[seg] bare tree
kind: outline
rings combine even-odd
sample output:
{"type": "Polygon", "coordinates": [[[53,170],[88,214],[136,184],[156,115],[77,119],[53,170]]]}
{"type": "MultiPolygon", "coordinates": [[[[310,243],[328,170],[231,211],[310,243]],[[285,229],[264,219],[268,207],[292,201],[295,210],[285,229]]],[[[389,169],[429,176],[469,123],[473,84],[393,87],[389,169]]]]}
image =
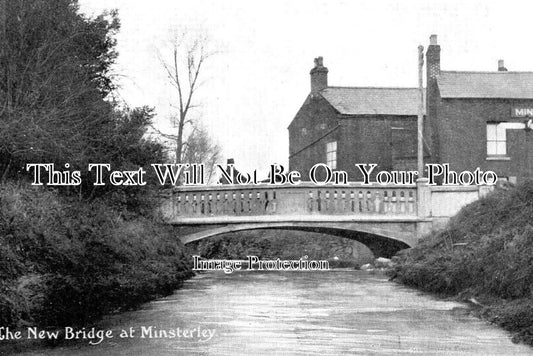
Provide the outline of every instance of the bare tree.
{"type": "Polygon", "coordinates": [[[188,162],[193,162],[204,163],[206,170],[206,182],[210,182],[213,177],[215,165],[219,161],[221,154],[220,147],[213,141],[205,127],[199,124],[195,124],[191,133],[188,137],[186,144],[184,146],[183,157],[183,161],[188,162]]]}
{"type": "Polygon", "coordinates": [[[176,97],[177,105],[173,106],[178,110],[176,114],[172,116],[174,126],[177,131],[173,134],[164,134],[160,132],[165,138],[173,140],[176,144],[175,151],[175,163],[182,163],[188,140],[184,139],[186,125],[190,123],[193,128],[195,126],[190,114],[191,110],[197,106],[194,102],[196,92],[200,85],[199,79],[206,60],[213,54],[208,48],[208,38],[204,35],[197,34],[190,30],[185,30],[181,34],[173,36],[172,43],[172,53],[170,61],[165,60],[159,53],[159,58],[166,73],[171,85],[176,89],[176,97]]]}

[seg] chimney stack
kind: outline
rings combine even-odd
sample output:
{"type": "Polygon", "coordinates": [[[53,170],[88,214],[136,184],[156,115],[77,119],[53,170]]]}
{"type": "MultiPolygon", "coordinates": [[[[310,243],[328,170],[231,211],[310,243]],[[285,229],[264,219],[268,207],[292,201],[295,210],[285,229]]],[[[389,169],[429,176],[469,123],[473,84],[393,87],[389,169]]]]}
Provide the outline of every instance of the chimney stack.
{"type": "Polygon", "coordinates": [[[504,65],[504,61],[505,60],[502,59],[498,60],[498,71],[507,71],[507,69],[504,65]]]}
{"type": "Polygon", "coordinates": [[[328,69],[323,66],[323,57],[318,57],[314,59],[314,68],[310,71],[311,81],[311,93],[316,93],[328,87],[327,79],[328,69]]]}
{"type": "Polygon", "coordinates": [[[430,83],[436,81],[436,77],[440,74],[440,46],[437,41],[437,35],[434,34],[430,36],[430,44],[427,51],[426,55],[427,67],[427,74],[428,88],[430,83]]]}
{"type": "Polygon", "coordinates": [[[440,97],[438,87],[437,78],[440,73],[440,45],[438,45],[437,36],[434,34],[430,36],[430,42],[426,54],[426,68],[427,72],[426,79],[426,119],[424,123],[424,139],[430,148],[431,156],[429,162],[438,162],[439,158],[438,136],[437,113],[440,97]]]}

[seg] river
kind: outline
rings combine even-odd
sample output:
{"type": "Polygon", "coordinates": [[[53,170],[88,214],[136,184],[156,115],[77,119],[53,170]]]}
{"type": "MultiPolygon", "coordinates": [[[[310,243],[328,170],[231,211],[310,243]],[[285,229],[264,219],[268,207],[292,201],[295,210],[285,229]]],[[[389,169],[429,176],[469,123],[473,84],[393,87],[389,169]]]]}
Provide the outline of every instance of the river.
{"type": "Polygon", "coordinates": [[[469,315],[467,306],[460,303],[439,300],[411,289],[390,282],[383,275],[351,270],[337,270],[324,272],[237,272],[232,274],[214,273],[201,274],[189,280],[171,296],[148,303],[140,310],[107,317],[99,327],[112,330],[113,338],[108,338],[97,345],[90,345],[87,339],[70,345],[33,351],[25,355],[154,355],[431,355],[533,355],[533,350],[527,346],[513,344],[505,331],[469,315]],[[162,330],[172,337],[174,331],[176,337],[155,338],[156,332],[162,330]],[[152,338],[148,337],[151,326],[152,338]],[[126,334],[120,338],[122,329],[126,334]]]}

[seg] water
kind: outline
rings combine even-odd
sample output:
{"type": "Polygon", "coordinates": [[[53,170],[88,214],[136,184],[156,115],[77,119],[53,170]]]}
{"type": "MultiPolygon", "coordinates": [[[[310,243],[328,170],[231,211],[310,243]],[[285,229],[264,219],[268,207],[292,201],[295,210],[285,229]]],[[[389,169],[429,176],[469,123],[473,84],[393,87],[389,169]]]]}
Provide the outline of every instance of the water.
{"type": "Polygon", "coordinates": [[[329,271],[325,272],[300,272],[280,273],[240,272],[227,275],[220,273],[202,274],[186,282],[184,286],[173,295],[147,304],[140,310],[121,314],[106,319],[100,328],[113,330],[114,337],[94,346],[89,345],[86,339],[71,345],[34,351],[28,355],[292,355],[533,355],[533,349],[526,346],[513,344],[505,331],[468,315],[466,306],[457,302],[442,301],[390,282],[383,276],[357,271],[329,271]],[[152,326],[152,330],[194,329],[192,337],[160,338],[140,338],[141,326],[152,326]],[[119,338],[120,331],[132,327],[135,331],[133,338],[119,338]],[[214,335],[208,340],[207,329],[214,330],[214,335]]]}

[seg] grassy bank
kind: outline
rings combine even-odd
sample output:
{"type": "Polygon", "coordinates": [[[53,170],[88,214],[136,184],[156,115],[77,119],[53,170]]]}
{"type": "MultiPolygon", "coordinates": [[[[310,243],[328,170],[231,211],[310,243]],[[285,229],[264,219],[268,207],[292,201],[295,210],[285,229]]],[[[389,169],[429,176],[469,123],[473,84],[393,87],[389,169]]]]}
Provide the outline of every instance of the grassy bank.
{"type": "Polygon", "coordinates": [[[0,325],[14,327],[35,326],[53,328],[69,325],[86,325],[97,320],[104,314],[133,308],[153,298],[171,293],[186,278],[190,276],[189,261],[169,227],[159,223],[156,218],[113,207],[112,200],[80,201],[62,196],[51,190],[31,188],[27,185],[20,187],[12,183],[0,185],[0,325]]]}
{"type": "Polygon", "coordinates": [[[533,180],[507,190],[498,189],[486,197],[465,207],[450,222],[444,231],[427,237],[418,247],[402,252],[396,259],[397,265],[390,273],[393,279],[410,286],[426,291],[473,301],[480,306],[478,314],[513,333],[513,340],[533,345],[533,180]]]}

